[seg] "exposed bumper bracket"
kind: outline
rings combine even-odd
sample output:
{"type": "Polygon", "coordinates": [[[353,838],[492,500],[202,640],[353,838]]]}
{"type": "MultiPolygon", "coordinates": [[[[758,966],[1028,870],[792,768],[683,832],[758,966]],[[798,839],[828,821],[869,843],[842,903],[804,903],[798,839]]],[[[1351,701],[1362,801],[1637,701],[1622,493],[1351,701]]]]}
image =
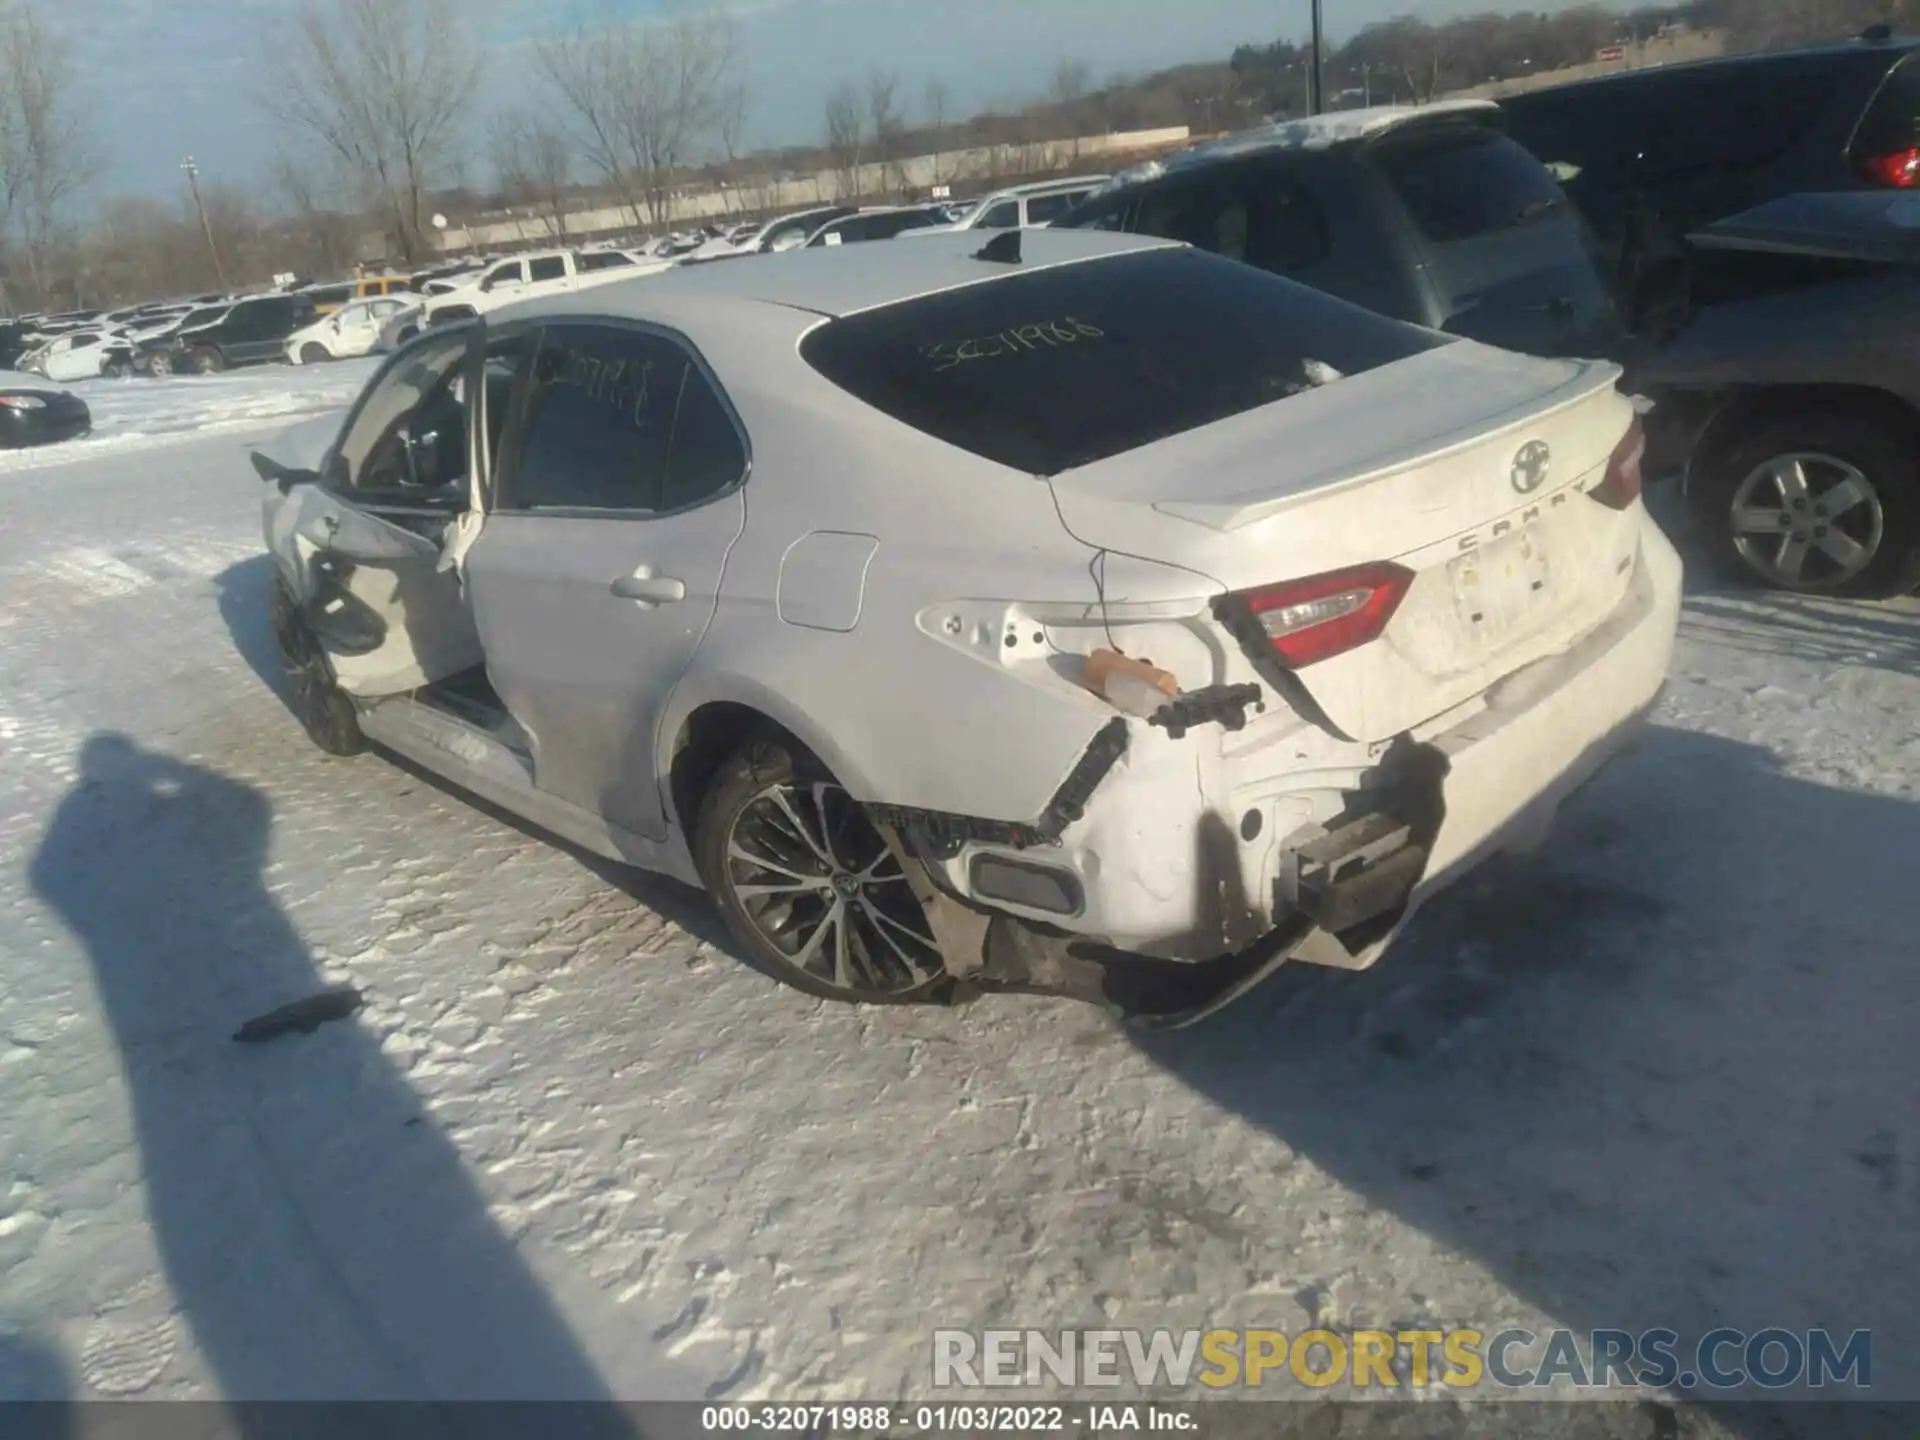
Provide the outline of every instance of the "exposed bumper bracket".
{"type": "Polygon", "coordinates": [[[1355,816],[1288,852],[1279,884],[1282,900],[1336,936],[1404,904],[1424,871],[1428,850],[1414,841],[1411,824],[1384,812],[1375,811],[1355,816]]]}

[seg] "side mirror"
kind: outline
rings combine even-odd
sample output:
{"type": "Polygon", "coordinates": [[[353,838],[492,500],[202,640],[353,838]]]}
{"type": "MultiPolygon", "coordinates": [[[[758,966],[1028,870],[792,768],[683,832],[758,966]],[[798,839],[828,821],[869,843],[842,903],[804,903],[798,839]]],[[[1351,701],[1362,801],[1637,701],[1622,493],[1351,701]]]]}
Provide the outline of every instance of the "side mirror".
{"type": "Polygon", "coordinates": [[[274,484],[284,496],[288,494],[294,485],[305,483],[318,483],[321,477],[317,472],[286,467],[279,464],[260,451],[253,451],[250,458],[254,468],[264,482],[274,484]]]}

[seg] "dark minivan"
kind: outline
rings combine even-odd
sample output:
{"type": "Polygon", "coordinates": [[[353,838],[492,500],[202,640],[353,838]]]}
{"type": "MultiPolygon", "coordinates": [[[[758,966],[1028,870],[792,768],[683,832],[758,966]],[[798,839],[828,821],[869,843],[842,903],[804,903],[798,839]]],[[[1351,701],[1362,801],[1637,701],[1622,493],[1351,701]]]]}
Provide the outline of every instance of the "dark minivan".
{"type": "Polygon", "coordinates": [[[1813,48],[1757,53],[1629,71],[1513,96],[1502,101],[1510,134],[1550,168],[1597,234],[1632,328],[1658,337],[1684,319],[1689,252],[1684,238],[1702,227],[1787,195],[1804,192],[1920,188],[1920,71],[1913,63],[1920,39],[1895,38],[1879,26],[1853,41],[1813,48]]]}
{"type": "Polygon", "coordinates": [[[1592,236],[1546,166],[1505,134],[1504,116],[1492,101],[1459,101],[1414,108],[1384,107],[1267,124],[1121,173],[1054,226],[1105,229],[1176,239],[1265,269],[1395,318],[1517,351],[1544,356],[1613,355],[1623,334],[1592,236]]]}

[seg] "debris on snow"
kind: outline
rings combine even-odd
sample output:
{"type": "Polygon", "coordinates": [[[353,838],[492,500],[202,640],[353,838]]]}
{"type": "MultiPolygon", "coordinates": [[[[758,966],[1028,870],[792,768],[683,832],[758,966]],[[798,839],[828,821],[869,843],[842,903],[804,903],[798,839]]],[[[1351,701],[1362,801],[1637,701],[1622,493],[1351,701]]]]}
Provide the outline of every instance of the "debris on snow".
{"type": "Polygon", "coordinates": [[[361,993],[350,984],[314,994],[246,1022],[232,1037],[238,1043],[260,1043],[290,1033],[312,1034],[322,1024],[352,1016],[363,1004],[361,993]]]}

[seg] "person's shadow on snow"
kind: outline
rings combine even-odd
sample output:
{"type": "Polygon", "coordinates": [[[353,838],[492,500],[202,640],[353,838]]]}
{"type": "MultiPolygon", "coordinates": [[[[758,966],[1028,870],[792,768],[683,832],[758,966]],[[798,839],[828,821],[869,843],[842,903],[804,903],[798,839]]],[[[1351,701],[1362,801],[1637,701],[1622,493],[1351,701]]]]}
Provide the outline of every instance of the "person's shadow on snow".
{"type": "MultiPolygon", "coordinates": [[[[265,887],[271,805],[258,790],[218,773],[142,749],[120,735],[95,735],[81,749],[79,782],[60,804],[31,863],[31,886],[87,948],[104,1012],[122,1052],[150,1222],[170,1286],[221,1393],[231,1401],[302,1399],[605,1399],[607,1391],[594,1365],[467,1175],[461,1158],[368,1030],[353,1016],[255,1046],[232,1041],[242,1022],[326,988],[300,939],[265,887]]],[[[606,1434],[628,1434],[612,1409],[604,1411],[606,1434]]]]}
{"type": "Polygon", "coordinates": [[[74,1433],[70,1377],[67,1365],[57,1351],[40,1336],[29,1333],[0,1333],[0,1428],[10,1440],[70,1440],[74,1433]]]}

